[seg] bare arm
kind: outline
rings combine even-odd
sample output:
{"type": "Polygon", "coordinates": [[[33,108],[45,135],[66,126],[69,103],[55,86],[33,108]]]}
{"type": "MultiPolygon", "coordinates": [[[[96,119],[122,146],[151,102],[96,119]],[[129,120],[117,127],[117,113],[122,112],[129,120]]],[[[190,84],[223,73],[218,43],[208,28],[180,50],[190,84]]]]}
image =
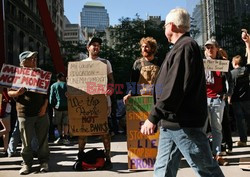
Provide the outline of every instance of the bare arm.
{"type": "Polygon", "coordinates": [[[248,30],[242,29],[242,40],[245,42],[246,48],[247,63],[248,64],[250,64],[250,37],[247,31],[248,30]]]}
{"type": "Polygon", "coordinates": [[[10,90],[8,91],[8,95],[11,97],[17,97],[25,93],[27,89],[23,87],[21,88],[20,88],[17,90],[10,90]]]}
{"type": "MultiPolygon", "coordinates": [[[[111,73],[107,75],[108,79],[108,84],[114,84],[114,80],[113,73],[111,73]]],[[[109,96],[113,94],[113,90],[109,89],[107,89],[106,94],[106,95],[110,95],[109,96]]]]}

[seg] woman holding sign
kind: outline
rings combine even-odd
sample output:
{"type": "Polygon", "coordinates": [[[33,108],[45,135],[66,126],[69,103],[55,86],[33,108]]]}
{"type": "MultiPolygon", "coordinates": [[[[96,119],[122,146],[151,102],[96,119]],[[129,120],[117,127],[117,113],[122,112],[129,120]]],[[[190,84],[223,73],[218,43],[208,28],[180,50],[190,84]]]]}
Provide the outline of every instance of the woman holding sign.
{"type": "MultiPolygon", "coordinates": [[[[38,141],[39,146],[38,151],[38,158],[40,165],[40,172],[47,172],[48,170],[49,151],[48,144],[48,136],[49,122],[46,113],[47,105],[48,101],[47,99],[47,95],[39,93],[29,91],[23,87],[16,90],[12,90],[12,89],[8,91],[8,95],[16,100],[16,106],[19,124],[20,133],[21,133],[22,146],[21,155],[23,159],[24,164],[18,173],[21,175],[30,174],[33,161],[33,157],[31,143],[33,137],[33,133],[35,130],[38,141]]],[[[37,67],[36,61],[37,52],[25,51],[19,55],[20,63],[20,67],[27,67],[33,69],[37,67]]]]}

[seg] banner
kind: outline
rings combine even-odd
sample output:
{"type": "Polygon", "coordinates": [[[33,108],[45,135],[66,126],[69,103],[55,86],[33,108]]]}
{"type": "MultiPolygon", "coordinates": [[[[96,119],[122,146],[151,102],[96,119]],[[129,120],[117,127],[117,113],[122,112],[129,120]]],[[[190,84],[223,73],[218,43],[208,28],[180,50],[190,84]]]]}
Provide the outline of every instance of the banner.
{"type": "Polygon", "coordinates": [[[215,71],[228,72],[229,68],[229,60],[212,59],[211,59],[203,59],[204,66],[205,70],[210,71],[215,71]]]}
{"type": "Polygon", "coordinates": [[[68,78],[67,82],[68,88],[67,90],[69,94],[81,94],[83,91],[89,94],[105,94],[106,89],[107,85],[107,64],[104,63],[98,60],[96,61],[87,61],[73,62],[69,62],[68,69],[68,78]]]}
{"type": "Polygon", "coordinates": [[[68,106],[69,126],[69,130],[71,135],[76,136],[84,136],[99,135],[108,133],[109,127],[108,129],[107,114],[107,99],[105,95],[95,95],[84,94],[80,95],[68,95],[68,106]]]}
{"type": "Polygon", "coordinates": [[[2,86],[11,88],[16,90],[22,87],[24,87],[29,91],[36,92],[44,94],[46,94],[50,84],[51,75],[52,75],[50,72],[44,71],[38,68],[34,68],[18,67],[12,65],[4,64],[3,65],[0,75],[0,85],[2,86]]]}
{"type": "Polygon", "coordinates": [[[153,100],[152,96],[136,96],[130,98],[126,107],[127,132],[127,136],[128,158],[128,169],[133,170],[152,170],[154,166],[156,160],[157,150],[158,144],[159,132],[153,135],[148,136],[141,134],[140,129],[144,122],[148,117],[150,113],[151,109],[153,105],[153,100]]]}

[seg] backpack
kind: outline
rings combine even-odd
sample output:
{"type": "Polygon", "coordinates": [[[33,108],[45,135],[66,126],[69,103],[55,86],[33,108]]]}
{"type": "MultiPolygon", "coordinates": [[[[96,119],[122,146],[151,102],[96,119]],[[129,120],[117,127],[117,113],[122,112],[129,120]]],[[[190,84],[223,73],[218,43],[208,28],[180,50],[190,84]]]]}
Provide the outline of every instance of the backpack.
{"type": "Polygon", "coordinates": [[[95,170],[99,170],[103,169],[105,162],[105,155],[104,150],[98,150],[95,148],[93,148],[93,149],[85,153],[84,151],[78,153],[78,159],[73,166],[73,169],[77,171],[84,171],[95,170]]]}

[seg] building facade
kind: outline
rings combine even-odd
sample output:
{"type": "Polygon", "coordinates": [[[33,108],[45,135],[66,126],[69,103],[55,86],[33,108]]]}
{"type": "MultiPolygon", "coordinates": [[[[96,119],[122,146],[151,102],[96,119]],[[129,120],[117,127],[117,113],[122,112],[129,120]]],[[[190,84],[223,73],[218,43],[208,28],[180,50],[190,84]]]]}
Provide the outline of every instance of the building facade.
{"type": "Polygon", "coordinates": [[[244,27],[243,22],[243,18],[250,15],[250,0],[200,0],[196,6],[193,10],[192,17],[195,22],[195,26],[198,28],[199,32],[195,38],[200,45],[205,43],[210,37],[215,37],[221,46],[231,50],[232,54],[235,49],[235,35],[229,35],[230,30],[236,30],[240,32],[240,27],[244,27]],[[232,24],[235,23],[235,25],[232,24]]]}
{"type": "MultiPolygon", "coordinates": [[[[5,0],[4,2],[5,20],[4,24],[5,28],[5,33],[6,63],[15,65],[19,66],[19,54],[26,50],[36,51],[39,53],[38,58],[38,65],[45,65],[50,58],[50,53],[47,42],[44,32],[39,13],[37,6],[36,0],[5,0]]],[[[63,31],[63,22],[61,25],[61,16],[63,17],[64,10],[63,5],[63,0],[47,0],[47,2],[51,15],[55,30],[57,33],[59,41],[62,37],[63,31]],[[57,8],[53,8],[56,3],[57,8]]]]}
{"type": "Polygon", "coordinates": [[[67,41],[74,45],[76,45],[80,43],[83,43],[84,40],[82,32],[80,27],[79,24],[71,24],[69,20],[68,20],[66,16],[64,16],[64,24],[65,24],[64,26],[63,41],[67,41]]]}
{"type": "Polygon", "coordinates": [[[106,9],[105,8],[101,3],[87,2],[82,9],[82,12],[80,12],[81,26],[82,29],[87,32],[100,31],[105,31],[106,28],[109,27],[109,14],[108,14],[106,9]]]}

